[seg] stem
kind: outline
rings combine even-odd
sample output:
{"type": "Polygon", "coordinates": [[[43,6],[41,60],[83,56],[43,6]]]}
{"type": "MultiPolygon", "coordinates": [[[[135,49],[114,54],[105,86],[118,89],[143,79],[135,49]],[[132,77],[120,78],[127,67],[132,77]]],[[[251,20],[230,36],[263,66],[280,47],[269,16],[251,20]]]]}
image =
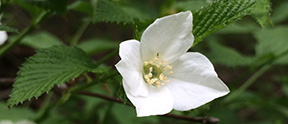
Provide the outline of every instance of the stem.
{"type": "Polygon", "coordinates": [[[118,50],[119,49],[115,50],[109,54],[105,56],[96,62],[95,66],[96,64],[96,68],[97,67],[103,63],[104,62],[108,60],[116,55],[117,55],[118,51],[118,50]]]}
{"type": "MultiPolygon", "coordinates": [[[[210,117],[192,117],[180,115],[168,114],[164,114],[166,115],[161,115],[163,116],[172,118],[177,119],[196,122],[207,124],[215,124],[219,122],[219,119],[218,118],[210,117]]],[[[78,92],[79,94],[95,97],[100,98],[105,100],[114,102],[122,104],[129,106],[133,107],[131,106],[133,105],[125,103],[121,100],[117,98],[107,96],[100,94],[88,92],[80,91],[82,92],[78,92]]]]}
{"type": "Polygon", "coordinates": [[[8,42],[8,44],[4,46],[4,47],[0,49],[0,57],[1,57],[15,45],[19,43],[24,37],[34,29],[34,25],[31,24],[30,26],[25,29],[25,30],[21,32],[19,36],[14,40],[10,42],[8,42]]]}
{"type": "Polygon", "coordinates": [[[91,21],[90,20],[88,21],[84,21],[81,25],[72,39],[70,45],[73,46],[78,45],[76,44],[80,41],[79,40],[89,25],[91,21]]]}
{"type": "Polygon", "coordinates": [[[35,29],[38,25],[49,13],[50,12],[45,11],[39,15],[35,20],[34,22],[29,25],[29,27],[28,27],[20,33],[20,34],[15,40],[8,42],[8,44],[4,46],[0,49],[0,57],[1,57],[15,45],[19,43],[25,36],[35,29]]]}
{"type": "Polygon", "coordinates": [[[266,64],[268,65],[263,66],[256,72],[245,82],[244,83],[242,86],[230,95],[226,97],[227,98],[223,101],[228,102],[235,98],[244,91],[250,86],[262,75],[269,69],[273,66],[270,64],[266,64]]]}
{"type": "Polygon", "coordinates": [[[50,111],[52,107],[53,108],[55,104],[51,104],[51,99],[53,95],[53,93],[51,93],[47,94],[47,95],[44,101],[43,101],[41,109],[39,111],[35,120],[35,122],[39,123],[43,121],[44,119],[45,121],[46,116],[47,118],[50,111]]]}
{"type": "Polygon", "coordinates": [[[244,83],[242,86],[230,95],[225,98],[224,102],[229,102],[233,99],[235,98],[244,91],[250,86],[262,75],[272,67],[275,62],[276,61],[280,58],[288,54],[288,50],[285,51],[280,54],[276,56],[272,59],[268,61],[257,71],[245,82],[244,83]]]}

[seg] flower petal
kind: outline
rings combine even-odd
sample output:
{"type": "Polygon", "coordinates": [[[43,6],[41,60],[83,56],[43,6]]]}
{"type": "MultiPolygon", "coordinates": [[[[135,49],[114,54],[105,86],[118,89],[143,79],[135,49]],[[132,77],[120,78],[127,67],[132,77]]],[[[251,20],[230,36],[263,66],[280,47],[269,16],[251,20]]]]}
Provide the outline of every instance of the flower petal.
{"type": "Polygon", "coordinates": [[[140,55],[140,42],[136,40],[126,40],[128,41],[121,42],[120,45],[119,51],[119,55],[122,61],[125,61],[128,65],[129,63],[130,68],[132,67],[137,69],[140,72],[142,72],[143,68],[143,62],[140,55]]]}
{"type": "Polygon", "coordinates": [[[8,37],[7,32],[5,31],[0,31],[0,45],[4,44],[8,37]]]}
{"type": "Polygon", "coordinates": [[[143,79],[142,72],[142,64],[140,63],[144,63],[141,60],[139,48],[140,48],[140,42],[133,40],[128,40],[130,41],[125,41],[120,44],[120,48],[119,53],[122,60],[121,60],[115,65],[118,71],[119,71],[123,78],[123,83],[127,85],[127,90],[131,95],[136,96],[148,96],[149,92],[149,90],[146,85],[147,85],[143,79]]]}
{"type": "Polygon", "coordinates": [[[126,90],[127,85],[123,84],[126,94],[129,99],[133,104],[136,107],[137,117],[141,117],[155,115],[161,115],[169,113],[173,108],[173,98],[168,88],[164,87],[158,88],[150,85],[149,88],[149,96],[145,97],[136,97],[130,94],[126,90]]]}
{"type": "Polygon", "coordinates": [[[167,78],[172,82],[166,85],[170,90],[172,95],[174,98],[174,109],[183,111],[192,109],[198,107],[211,101],[216,98],[223,96],[229,93],[228,87],[218,78],[217,74],[214,70],[214,68],[210,61],[203,55],[199,53],[188,52],[172,64],[174,67],[174,74],[167,78]]]}
{"type": "Polygon", "coordinates": [[[167,64],[171,63],[188,50],[192,45],[194,40],[194,36],[192,34],[192,13],[189,11],[185,12],[183,12],[176,14],[164,17],[158,19],[145,30],[141,38],[141,50],[142,60],[148,60],[152,58],[156,57],[157,53],[158,53],[169,63],[167,64]]]}

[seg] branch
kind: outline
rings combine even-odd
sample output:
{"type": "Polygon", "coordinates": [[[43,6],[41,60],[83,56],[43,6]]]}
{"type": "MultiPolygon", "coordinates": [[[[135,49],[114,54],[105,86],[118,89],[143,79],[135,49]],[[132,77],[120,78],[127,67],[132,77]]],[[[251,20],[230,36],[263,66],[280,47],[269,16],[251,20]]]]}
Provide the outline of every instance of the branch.
{"type": "Polygon", "coordinates": [[[11,84],[15,81],[14,78],[0,78],[0,84],[11,84]]]}
{"type": "MultiPolygon", "coordinates": [[[[197,122],[205,124],[215,124],[219,122],[220,120],[218,118],[210,117],[192,117],[180,115],[170,114],[166,114],[161,116],[170,117],[176,119],[184,120],[189,121],[197,122]]],[[[124,104],[128,106],[132,106],[133,105],[125,103],[121,100],[116,98],[103,95],[95,93],[88,92],[82,91],[77,93],[79,93],[79,94],[95,97],[110,101],[122,104],[124,104]]]]}

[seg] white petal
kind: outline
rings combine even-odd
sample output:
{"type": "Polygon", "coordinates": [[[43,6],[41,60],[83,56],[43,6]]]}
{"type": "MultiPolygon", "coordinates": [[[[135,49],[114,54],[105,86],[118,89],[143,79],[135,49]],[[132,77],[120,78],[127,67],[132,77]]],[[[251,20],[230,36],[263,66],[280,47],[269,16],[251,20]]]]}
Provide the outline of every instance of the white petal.
{"type": "Polygon", "coordinates": [[[122,61],[125,61],[128,65],[129,63],[130,68],[132,67],[137,69],[140,72],[142,72],[143,66],[143,62],[141,58],[140,51],[140,42],[136,40],[126,40],[128,41],[121,42],[120,45],[119,51],[119,55],[122,61]]]}
{"type": "Polygon", "coordinates": [[[143,79],[142,72],[142,63],[140,55],[140,50],[139,52],[140,47],[140,43],[139,42],[134,40],[129,40],[131,41],[125,41],[120,44],[120,46],[119,53],[122,60],[121,60],[115,65],[118,71],[119,71],[123,78],[123,83],[127,85],[127,90],[125,90],[131,94],[131,95],[136,96],[148,96],[149,92],[149,91],[146,85],[147,85],[143,79]]]}
{"type": "MultiPolygon", "coordinates": [[[[150,92],[149,90],[150,93],[148,97],[137,97],[133,96],[127,92],[126,93],[129,99],[133,104],[136,107],[137,117],[141,117],[155,115],[161,115],[169,113],[173,108],[173,98],[170,93],[169,89],[165,87],[158,88],[153,86],[150,86],[149,88],[150,92]]],[[[123,85],[126,92],[126,87],[126,85],[123,85]]]]}
{"type": "Polygon", "coordinates": [[[4,44],[8,37],[7,32],[5,31],[0,31],[0,45],[4,44]]]}
{"type": "Polygon", "coordinates": [[[183,111],[193,109],[213,100],[214,99],[225,95],[229,93],[229,89],[218,77],[211,63],[206,57],[199,53],[194,53],[188,52],[188,53],[180,57],[181,58],[173,63],[174,67],[174,73],[168,79],[172,82],[167,85],[171,92],[171,93],[174,98],[174,109],[183,111]]]}
{"type": "Polygon", "coordinates": [[[148,60],[155,57],[158,52],[168,63],[168,64],[172,62],[187,51],[192,45],[194,40],[194,36],[192,34],[192,13],[189,11],[187,11],[157,19],[154,23],[153,23],[144,31],[142,36],[141,39],[141,51],[142,59],[144,60],[148,60]]]}

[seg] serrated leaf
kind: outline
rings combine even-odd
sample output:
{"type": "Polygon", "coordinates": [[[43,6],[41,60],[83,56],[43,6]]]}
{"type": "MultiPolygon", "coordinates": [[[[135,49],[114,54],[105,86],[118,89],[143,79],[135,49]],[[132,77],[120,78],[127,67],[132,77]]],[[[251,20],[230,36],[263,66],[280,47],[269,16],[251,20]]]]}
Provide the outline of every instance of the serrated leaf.
{"type": "Polygon", "coordinates": [[[229,24],[243,17],[243,16],[250,15],[254,17],[262,26],[266,24],[268,20],[269,16],[269,11],[266,11],[268,6],[269,8],[271,3],[267,2],[262,2],[262,0],[215,0],[211,5],[203,8],[194,13],[194,23],[193,21],[194,26],[193,33],[195,37],[195,40],[194,45],[200,42],[203,38],[212,33],[227,26],[229,24]],[[265,8],[260,8],[258,4],[265,5],[265,8]]]}
{"type": "Polygon", "coordinates": [[[39,49],[48,48],[52,46],[59,45],[63,45],[63,43],[57,38],[51,34],[47,32],[38,32],[38,33],[26,36],[23,40],[21,40],[20,44],[32,47],[32,48],[39,49]]]}
{"type": "MultiPolygon", "coordinates": [[[[281,55],[282,54],[288,51],[288,36],[287,34],[288,30],[288,26],[283,26],[273,29],[265,29],[261,31],[257,32],[254,33],[255,38],[257,39],[258,43],[256,46],[256,56],[260,57],[267,56],[271,56],[277,57],[278,61],[277,59],[276,64],[287,64],[288,62],[288,55],[281,55]],[[280,54],[281,56],[279,56],[280,54]]],[[[273,57],[272,59],[274,59],[273,57]]]]}
{"type": "Polygon", "coordinates": [[[81,74],[93,70],[95,67],[95,65],[85,52],[80,49],[75,47],[59,46],[54,46],[49,48],[40,50],[33,56],[27,59],[27,60],[22,66],[17,74],[16,82],[13,84],[13,88],[12,93],[7,103],[9,107],[21,103],[26,100],[29,100],[34,97],[38,97],[44,93],[52,89],[55,85],[59,85],[79,76],[81,74]]]}
{"type": "Polygon", "coordinates": [[[246,66],[252,63],[254,59],[253,58],[253,57],[244,56],[234,49],[230,48],[220,44],[220,43],[212,41],[213,42],[208,42],[211,49],[211,52],[208,54],[209,58],[214,62],[212,63],[216,63],[228,66],[229,67],[246,66]]]}
{"type": "Polygon", "coordinates": [[[109,41],[110,40],[100,39],[89,39],[91,40],[84,41],[79,44],[78,47],[85,51],[86,53],[90,55],[93,54],[109,50],[116,49],[118,48],[119,44],[120,43],[109,41]]]}
{"type": "Polygon", "coordinates": [[[131,7],[125,6],[121,6],[114,3],[108,0],[99,0],[97,3],[96,14],[93,18],[94,22],[109,22],[124,23],[124,24],[128,23],[132,23],[137,20],[139,21],[143,21],[147,19],[148,18],[145,14],[141,13],[138,9],[131,7]]]}

